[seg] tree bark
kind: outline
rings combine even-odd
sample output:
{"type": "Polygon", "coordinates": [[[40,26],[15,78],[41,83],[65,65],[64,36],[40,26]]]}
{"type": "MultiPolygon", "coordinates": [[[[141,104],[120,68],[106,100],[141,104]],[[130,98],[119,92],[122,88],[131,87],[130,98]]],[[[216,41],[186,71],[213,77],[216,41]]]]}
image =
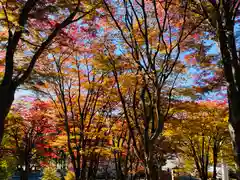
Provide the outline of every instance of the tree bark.
{"type": "MultiPolygon", "coordinates": [[[[237,82],[238,77],[235,77],[240,73],[238,70],[240,67],[240,65],[231,63],[234,60],[230,59],[235,56],[231,55],[237,53],[231,51],[235,51],[234,49],[230,49],[231,54],[227,51],[222,49],[228,48],[229,50],[229,47],[221,44],[226,44],[228,38],[224,37],[220,38],[222,57],[224,59],[225,59],[224,65],[224,69],[225,77],[228,83],[228,93],[229,113],[229,122],[230,132],[232,139],[232,141],[235,152],[236,161],[238,165],[239,168],[240,166],[240,94],[239,89],[240,87],[237,82]]],[[[238,58],[237,61],[239,61],[238,58]]]]}
{"type": "Polygon", "coordinates": [[[214,142],[213,153],[213,175],[212,179],[215,180],[217,179],[217,163],[218,153],[218,149],[216,143],[217,142],[214,142]]]}
{"type": "Polygon", "coordinates": [[[80,180],[81,179],[80,176],[80,170],[81,169],[77,168],[75,170],[75,178],[76,180],[80,180]]]}
{"type": "Polygon", "coordinates": [[[222,58],[224,74],[225,78],[227,82],[228,97],[229,111],[229,118],[230,132],[235,152],[236,163],[238,164],[238,167],[240,167],[240,88],[240,58],[237,52],[236,41],[234,34],[234,26],[235,24],[234,19],[229,11],[229,4],[225,4],[222,9],[217,12],[217,23],[218,21],[217,31],[220,45],[220,49],[222,58]]]}
{"type": "Polygon", "coordinates": [[[157,180],[157,173],[156,169],[154,165],[153,157],[152,153],[149,153],[149,155],[146,159],[145,171],[145,175],[147,180],[157,180]]]}
{"type": "Polygon", "coordinates": [[[27,171],[22,169],[21,174],[20,180],[28,180],[28,173],[26,172],[27,171]]]}
{"type": "Polygon", "coordinates": [[[9,112],[12,104],[14,100],[14,96],[16,89],[13,85],[9,85],[11,86],[0,86],[0,144],[2,141],[3,136],[4,132],[4,129],[5,119],[9,112]]]}
{"type": "Polygon", "coordinates": [[[240,119],[235,119],[231,118],[230,120],[229,118],[230,126],[230,132],[232,139],[232,141],[235,153],[235,160],[238,166],[239,169],[240,165],[240,119]]]}

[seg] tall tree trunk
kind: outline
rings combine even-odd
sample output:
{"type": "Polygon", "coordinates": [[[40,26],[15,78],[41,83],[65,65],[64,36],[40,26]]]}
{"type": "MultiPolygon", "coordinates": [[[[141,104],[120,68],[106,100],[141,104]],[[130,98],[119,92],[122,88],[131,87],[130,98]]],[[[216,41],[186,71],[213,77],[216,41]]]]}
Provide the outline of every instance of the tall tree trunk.
{"type": "Polygon", "coordinates": [[[75,178],[76,180],[80,180],[81,179],[80,176],[80,168],[77,167],[75,170],[75,178]]]}
{"type": "Polygon", "coordinates": [[[206,175],[205,172],[201,179],[204,180],[208,180],[208,175],[206,175]]]}
{"type": "Polygon", "coordinates": [[[218,24],[217,31],[219,36],[220,48],[222,57],[224,73],[226,81],[227,81],[229,110],[229,118],[230,132],[235,152],[236,162],[240,168],[240,88],[240,58],[237,52],[235,36],[234,35],[234,24],[235,26],[234,20],[229,12],[229,8],[227,4],[223,7],[224,14],[225,16],[219,13],[217,17],[218,24]]]}
{"type": "Polygon", "coordinates": [[[229,128],[230,134],[232,138],[232,142],[235,153],[235,160],[238,166],[239,169],[240,167],[240,93],[233,93],[229,88],[228,92],[229,106],[229,128]]]}
{"type": "Polygon", "coordinates": [[[146,159],[145,171],[145,175],[147,179],[148,180],[157,180],[156,169],[154,166],[153,157],[152,153],[149,153],[149,155],[146,159]]]}
{"type": "Polygon", "coordinates": [[[116,152],[114,156],[116,157],[114,157],[115,163],[116,177],[117,180],[123,180],[123,175],[124,177],[123,173],[121,165],[122,165],[121,162],[121,158],[120,160],[121,156],[119,153],[120,152],[116,152]]]}
{"type": "Polygon", "coordinates": [[[28,175],[25,169],[24,171],[23,168],[21,171],[20,180],[28,180],[28,175]]]}
{"type": "MultiPolygon", "coordinates": [[[[232,71],[230,73],[229,71],[228,67],[224,68],[228,70],[225,70],[225,76],[228,82],[228,93],[229,113],[229,122],[230,132],[232,139],[233,144],[235,152],[236,161],[239,167],[240,167],[240,94],[239,90],[240,86],[234,83],[235,79],[234,77],[236,72],[232,72],[236,70],[230,70],[232,71]]],[[[237,69],[240,67],[235,68],[232,64],[231,69],[237,69]]]]}
{"type": "Polygon", "coordinates": [[[215,142],[214,141],[213,154],[213,175],[212,179],[215,180],[217,179],[217,161],[218,155],[217,146],[215,142]]]}
{"type": "Polygon", "coordinates": [[[28,180],[28,176],[30,172],[30,164],[27,162],[23,163],[25,164],[25,170],[22,169],[21,176],[21,178],[19,179],[24,180],[28,180]]]}
{"type": "Polygon", "coordinates": [[[0,144],[1,144],[4,133],[4,125],[5,119],[10,110],[12,104],[14,100],[14,96],[16,89],[13,85],[11,86],[0,86],[0,144]]]}
{"type": "Polygon", "coordinates": [[[82,162],[81,170],[80,173],[81,171],[80,178],[80,179],[77,179],[80,180],[81,179],[81,180],[85,180],[86,179],[86,175],[87,171],[86,173],[87,167],[87,162],[86,158],[88,157],[84,156],[83,155],[82,162]]]}

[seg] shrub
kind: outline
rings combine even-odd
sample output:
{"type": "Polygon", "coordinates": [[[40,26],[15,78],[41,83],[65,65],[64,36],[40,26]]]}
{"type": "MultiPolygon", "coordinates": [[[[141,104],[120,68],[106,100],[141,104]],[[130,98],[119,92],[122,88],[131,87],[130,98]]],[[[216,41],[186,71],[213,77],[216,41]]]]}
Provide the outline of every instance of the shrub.
{"type": "Polygon", "coordinates": [[[55,168],[53,167],[46,167],[45,169],[44,167],[42,180],[61,180],[59,179],[61,178],[57,177],[57,173],[55,168]]]}

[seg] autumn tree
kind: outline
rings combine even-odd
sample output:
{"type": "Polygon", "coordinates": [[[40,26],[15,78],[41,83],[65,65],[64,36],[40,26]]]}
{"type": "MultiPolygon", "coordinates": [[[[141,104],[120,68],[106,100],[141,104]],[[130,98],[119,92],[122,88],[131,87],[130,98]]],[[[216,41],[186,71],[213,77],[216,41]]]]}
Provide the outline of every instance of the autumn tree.
{"type": "Polygon", "coordinates": [[[239,166],[240,162],[240,137],[239,130],[240,126],[239,109],[239,101],[240,103],[239,94],[239,62],[238,43],[236,37],[235,27],[238,22],[239,10],[240,1],[229,1],[225,0],[221,1],[210,1],[212,0],[204,1],[195,1],[195,0],[191,2],[191,10],[199,17],[206,20],[203,26],[208,35],[213,37],[213,39],[219,44],[219,48],[221,53],[221,61],[222,67],[224,74],[225,79],[227,82],[227,93],[229,105],[229,123],[231,126],[231,130],[232,138],[236,153],[236,160],[239,166]]]}
{"type": "Polygon", "coordinates": [[[30,105],[29,109],[27,111],[23,105],[27,105],[23,102],[20,104],[14,104],[14,112],[9,115],[6,120],[6,135],[11,143],[5,146],[4,148],[11,149],[12,154],[11,152],[10,156],[13,156],[22,169],[21,175],[21,179],[28,180],[28,174],[30,173],[33,166],[39,167],[40,165],[41,158],[48,150],[43,148],[47,145],[48,140],[53,138],[56,133],[56,128],[53,121],[54,117],[51,113],[52,113],[50,104],[45,102],[33,101],[30,105]],[[25,170],[22,170],[24,166],[25,170]]]}
{"type": "MultiPolygon", "coordinates": [[[[113,150],[116,173],[116,179],[124,179],[128,178],[132,179],[136,178],[141,174],[144,169],[141,159],[137,156],[135,154],[133,143],[128,129],[126,120],[122,120],[116,117],[116,121],[111,121],[115,124],[111,129],[111,133],[113,137],[112,139],[113,141],[112,146],[113,146],[112,150],[113,150]]],[[[160,136],[155,143],[153,149],[153,153],[154,161],[156,172],[158,177],[161,177],[162,173],[162,166],[166,165],[166,160],[174,158],[178,151],[176,142],[170,139],[166,136],[160,136]]],[[[139,156],[143,156],[144,151],[141,151],[139,156]]],[[[123,118],[125,117],[120,117],[123,118]]]]}
{"type": "Polygon", "coordinates": [[[58,34],[63,34],[62,30],[70,24],[81,19],[95,10],[98,3],[97,1],[93,4],[88,1],[72,1],[71,3],[63,1],[57,1],[43,0],[45,1],[33,0],[9,1],[2,0],[0,9],[1,9],[0,19],[1,27],[1,45],[2,49],[1,56],[1,71],[0,98],[1,102],[0,109],[0,142],[2,139],[4,128],[4,120],[8,113],[13,102],[16,89],[28,79],[37,61],[40,57],[51,44],[51,43],[58,34]]]}
{"type": "Polygon", "coordinates": [[[168,111],[171,104],[171,98],[177,77],[185,69],[179,60],[181,43],[191,35],[197,26],[193,26],[187,22],[187,14],[192,12],[187,12],[188,3],[180,4],[176,1],[172,2],[164,1],[123,1],[116,6],[113,1],[104,1],[105,8],[111,18],[106,20],[110,25],[105,28],[107,33],[105,37],[105,51],[102,52],[102,57],[98,56],[98,62],[105,63],[114,77],[119,98],[122,104],[122,111],[126,119],[132,140],[137,156],[143,162],[147,179],[156,179],[155,165],[153,158],[153,148],[163,129],[165,120],[168,115],[168,111]],[[107,28],[114,25],[117,28],[111,31],[107,28]],[[185,27],[189,27],[186,31],[185,27]]]}
{"type": "Polygon", "coordinates": [[[228,153],[228,159],[230,159],[231,153],[224,151],[227,149],[223,147],[228,146],[228,149],[231,149],[231,144],[226,117],[227,117],[227,108],[225,104],[221,104],[221,102],[214,102],[206,101],[204,102],[197,102],[199,103],[189,102],[182,103],[175,109],[175,113],[173,116],[174,120],[170,122],[170,127],[166,130],[172,137],[176,141],[177,141],[182,152],[180,153],[183,159],[183,160],[190,161],[194,162],[196,168],[201,179],[205,180],[209,178],[209,173],[208,173],[210,165],[212,165],[214,170],[212,179],[216,179],[217,173],[216,168],[219,161],[219,157],[223,155],[220,154],[228,153]]]}
{"type": "Polygon", "coordinates": [[[53,49],[49,51],[49,56],[46,56],[42,63],[51,64],[50,66],[41,66],[38,73],[45,72],[50,74],[46,79],[42,79],[42,84],[35,86],[35,90],[47,97],[55,104],[56,112],[58,115],[58,125],[61,129],[58,139],[52,143],[52,147],[63,148],[64,151],[69,154],[76,179],[88,179],[95,178],[98,168],[100,160],[106,156],[111,155],[111,145],[108,144],[111,139],[110,128],[111,115],[114,110],[113,105],[117,103],[111,97],[111,93],[107,92],[109,88],[115,84],[106,77],[104,73],[97,73],[97,69],[93,66],[92,55],[95,49],[92,46],[92,41],[95,37],[90,37],[90,33],[86,33],[87,40],[84,40],[84,33],[80,32],[75,34],[76,35],[82,34],[82,40],[85,41],[85,46],[81,46],[81,42],[77,38],[68,46],[61,46],[61,41],[54,43],[59,43],[59,47],[53,49]]]}

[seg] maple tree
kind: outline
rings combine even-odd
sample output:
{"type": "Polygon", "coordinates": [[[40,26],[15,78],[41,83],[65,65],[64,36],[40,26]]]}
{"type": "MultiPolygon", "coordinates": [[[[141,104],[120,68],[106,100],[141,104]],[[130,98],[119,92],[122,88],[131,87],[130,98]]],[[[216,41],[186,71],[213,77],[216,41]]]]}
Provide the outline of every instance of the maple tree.
{"type": "Polygon", "coordinates": [[[4,120],[8,113],[13,102],[16,89],[28,79],[37,61],[48,47],[52,44],[51,43],[58,34],[64,35],[63,29],[68,26],[68,25],[81,19],[88,15],[95,10],[99,2],[92,4],[88,1],[72,1],[71,3],[63,1],[51,1],[47,0],[41,1],[37,0],[9,1],[2,0],[1,3],[1,35],[1,46],[6,50],[2,50],[1,54],[1,72],[0,97],[1,102],[0,109],[0,143],[2,139],[4,128],[4,120]]]}
{"type": "Polygon", "coordinates": [[[28,174],[31,170],[33,166],[40,166],[39,162],[42,156],[45,156],[45,153],[48,153],[46,148],[48,140],[52,139],[56,131],[56,126],[54,126],[54,122],[52,120],[53,116],[51,114],[51,106],[45,102],[41,102],[35,101],[31,102],[31,106],[26,112],[25,107],[23,110],[23,105],[27,105],[24,103],[14,105],[14,113],[9,114],[6,120],[6,130],[5,135],[7,136],[10,143],[4,146],[5,149],[11,149],[10,156],[13,156],[18,164],[21,168],[25,167],[25,170],[22,169],[21,176],[22,179],[27,179],[28,174]]]}
{"type": "Polygon", "coordinates": [[[162,132],[166,118],[168,115],[168,111],[171,105],[171,98],[177,77],[184,71],[184,66],[179,60],[181,43],[189,37],[197,27],[188,24],[187,18],[187,10],[188,2],[184,5],[172,2],[164,1],[160,2],[154,1],[143,1],[139,2],[133,1],[121,1],[119,6],[115,6],[113,2],[104,1],[105,7],[111,18],[110,27],[115,26],[116,30],[109,32],[108,26],[106,29],[106,37],[105,41],[112,43],[104,46],[106,50],[101,57],[97,57],[98,62],[105,63],[115,80],[119,98],[122,105],[122,111],[126,119],[134,147],[138,157],[142,161],[145,168],[145,172],[147,179],[157,179],[153,159],[153,148],[156,141],[162,132]],[[120,37],[111,41],[111,36],[120,37]],[[124,44],[119,48],[115,43],[124,44]],[[120,55],[116,55],[115,51],[120,51],[120,55]],[[175,15],[174,11],[178,11],[177,18],[175,15]]]}
{"type": "MultiPolygon", "coordinates": [[[[54,48],[51,52],[51,56],[47,56],[45,61],[40,61],[43,63],[53,64],[50,66],[40,66],[44,68],[36,70],[46,73],[49,72],[50,77],[47,77],[40,85],[35,85],[34,89],[51,99],[54,103],[60,120],[58,126],[63,128],[60,135],[59,133],[57,140],[51,144],[52,147],[62,148],[70,154],[76,180],[81,173],[81,178],[91,175],[89,178],[94,176],[98,163],[105,160],[101,156],[106,153],[107,157],[112,158],[111,153],[114,155],[117,174],[117,178],[123,179],[130,174],[135,174],[141,164],[131,148],[133,142],[130,135],[126,136],[129,132],[122,125],[114,127],[114,123],[118,124],[111,115],[114,110],[119,110],[119,99],[116,87],[114,88],[115,84],[114,77],[108,74],[109,72],[105,64],[97,63],[102,61],[99,57],[98,50],[92,48],[92,50],[87,50],[84,48],[79,48],[78,43],[74,42],[71,48],[66,48],[59,50],[54,48]],[[100,153],[100,159],[94,159],[96,152],[100,153]],[[104,143],[105,139],[111,142],[111,137],[113,142],[109,144],[104,143]],[[98,54],[94,57],[93,61],[91,53],[98,54]],[[98,127],[101,123],[104,127],[98,127]],[[108,137],[103,138],[103,135],[106,136],[106,132],[108,137]],[[100,70],[96,69],[101,66],[100,70]],[[102,140],[103,144],[99,145],[102,140]],[[87,166],[90,162],[90,167],[87,166]],[[114,87],[111,89],[108,87],[114,87]]],[[[120,118],[120,124],[127,125],[123,118],[120,118]]],[[[130,88],[129,84],[126,83],[125,86],[130,88]]],[[[88,40],[91,42],[88,36],[88,40]]]]}
{"type": "Polygon", "coordinates": [[[208,166],[214,166],[213,179],[216,179],[216,167],[220,158],[227,159],[219,153],[221,152],[232,158],[226,120],[229,113],[235,141],[236,152],[238,149],[238,99],[238,56],[233,28],[237,23],[239,1],[190,1],[166,0],[160,1],[136,0],[108,0],[98,1],[76,0],[72,1],[62,0],[28,0],[12,1],[0,0],[0,32],[1,36],[0,69],[0,138],[1,142],[5,123],[5,131],[3,147],[5,155],[17,152],[15,159],[22,158],[20,164],[27,167],[23,178],[27,178],[31,163],[44,167],[50,164],[68,171],[66,177],[70,179],[96,179],[100,172],[107,176],[113,173],[116,179],[134,179],[143,174],[147,180],[155,180],[161,178],[163,174],[162,167],[167,160],[180,154],[185,161],[193,162],[199,173],[199,177],[204,180],[209,177],[208,166]],[[13,106],[14,94],[19,86],[36,93],[38,99],[27,103],[27,98],[13,106]],[[223,61],[218,53],[211,53],[213,46],[206,39],[213,38],[213,42],[219,42],[223,61]],[[211,90],[214,99],[221,98],[224,103],[211,102],[211,90]],[[229,111],[226,105],[226,95],[229,99],[229,111]],[[204,99],[202,103],[188,100],[204,99]],[[12,106],[12,113],[8,113],[12,106]],[[226,92],[226,85],[228,90],[228,96],[226,92]]]}
{"type": "Polygon", "coordinates": [[[90,51],[83,48],[81,49],[78,43],[74,42],[72,46],[58,51],[54,50],[50,51],[51,55],[46,57],[46,63],[52,62],[52,66],[47,68],[39,69],[39,71],[46,71],[46,69],[50,68],[49,72],[53,76],[47,78],[41,85],[35,86],[35,90],[41,91],[46,97],[50,98],[55,105],[56,111],[58,118],[58,127],[61,127],[61,131],[56,140],[50,145],[56,149],[61,147],[64,151],[69,153],[76,179],[85,178],[93,178],[96,174],[99,162],[102,157],[109,156],[111,152],[110,147],[111,147],[108,143],[111,137],[109,133],[109,126],[107,121],[111,115],[112,112],[110,110],[114,101],[110,102],[111,99],[110,94],[106,93],[106,86],[107,80],[103,73],[96,73],[96,69],[91,64],[91,56],[90,51]]]}

